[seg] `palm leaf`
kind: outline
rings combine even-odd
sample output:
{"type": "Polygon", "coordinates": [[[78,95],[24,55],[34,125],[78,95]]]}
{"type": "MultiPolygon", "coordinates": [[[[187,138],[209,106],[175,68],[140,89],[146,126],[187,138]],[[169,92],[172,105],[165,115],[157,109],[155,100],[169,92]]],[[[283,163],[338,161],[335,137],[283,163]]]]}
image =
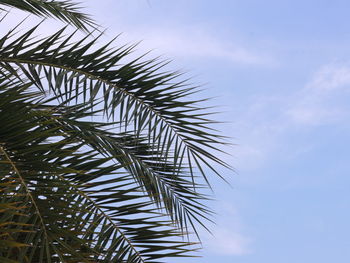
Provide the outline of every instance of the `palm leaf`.
{"type": "Polygon", "coordinates": [[[194,87],[189,87],[183,82],[174,82],[178,73],[157,73],[164,64],[153,61],[140,62],[138,58],[125,64],[120,63],[132,51],[132,47],[112,48],[108,44],[89,53],[97,39],[90,41],[84,39],[72,44],[71,40],[75,35],[64,36],[64,28],[46,39],[32,40],[36,27],[17,38],[10,37],[11,32],[0,40],[0,66],[12,72],[21,72],[38,86],[42,92],[47,85],[63,105],[68,105],[73,98],[94,104],[100,94],[104,105],[101,107],[108,118],[112,118],[123,128],[116,136],[82,123],[72,125],[72,119],[66,118],[66,127],[77,133],[81,140],[90,144],[94,149],[111,157],[115,157],[120,164],[127,168],[134,178],[160,206],[164,206],[171,217],[182,229],[186,229],[189,222],[195,231],[193,220],[201,223],[203,217],[207,219],[210,212],[202,203],[206,197],[198,193],[194,187],[201,188],[195,180],[194,169],[196,165],[207,181],[204,165],[208,167],[220,175],[209,162],[229,166],[210,151],[215,150],[220,151],[219,146],[224,144],[222,137],[209,128],[212,122],[208,117],[211,113],[196,104],[201,100],[185,100],[189,95],[195,92],[194,87]]]}
{"type": "MultiPolygon", "coordinates": [[[[106,116],[116,119],[124,124],[125,130],[132,129],[136,135],[144,134],[165,158],[172,157],[174,163],[181,166],[186,158],[191,171],[195,162],[201,171],[204,164],[220,175],[208,162],[216,163],[228,167],[228,165],[215,155],[212,151],[219,151],[225,137],[210,129],[210,125],[215,122],[208,117],[211,113],[205,108],[197,105],[204,100],[189,100],[188,98],[191,94],[196,93],[196,88],[189,86],[182,81],[175,82],[179,74],[171,72],[159,73],[159,69],[166,64],[153,60],[140,62],[140,58],[122,64],[134,47],[125,47],[114,49],[108,44],[96,50],[94,46],[97,39],[90,41],[86,37],[75,43],[70,42],[74,35],[63,37],[64,29],[47,38],[33,42],[33,34],[36,28],[34,28],[16,39],[9,41],[9,35],[4,36],[0,41],[0,62],[3,67],[13,71],[20,69],[41,88],[44,87],[39,78],[44,77],[52,91],[61,96],[61,100],[67,100],[81,91],[83,101],[93,101],[100,93],[103,97],[106,116]]],[[[203,173],[204,178],[207,174],[203,173]]]]}
{"type": "MultiPolygon", "coordinates": [[[[122,169],[123,167],[117,164],[110,163],[111,158],[102,157],[97,150],[86,148],[87,144],[81,142],[76,133],[70,133],[59,121],[58,107],[62,112],[62,105],[49,105],[40,92],[30,92],[27,85],[21,85],[8,77],[0,80],[0,122],[4,124],[0,130],[0,159],[1,163],[0,174],[0,190],[7,192],[8,198],[1,198],[2,207],[8,208],[0,212],[0,226],[6,226],[2,240],[3,248],[0,252],[0,257],[19,262],[159,262],[158,258],[181,255],[190,252],[192,243],[176,240],[181,235],[164,216],[155,210],[153,204],[122,169]]],[[[75,107],[77,111],[85,110],[87,116],[92,115],[91,105],[82,104],[75,107]]],[[[68,109],[71,114],[73,109],[68,109]]]]}
{"type": "MultiPolygon", "coordinates": [[[[156,59],[146,60],[144,56],[131,60],[135,45],[112,48],[115,39],[102,47],[96,44],[100,37],[91,38],[91,34],[75,42],[75,33],[67,35],[65,27],[47,38],[35,38],[36,26],[20,36],[12,29],[0,39],[0,123],[5,123],[0,128],[0,192],[4,193],[0,203],[0,261],[9,262],[158,262],[161,258],[175,256],[189,256],[196,248],[193,243],[183,241],[183,237],[196,230],[198,224],[207,227],[203,220],[210,220],[211,211],[204,205],[208,197],[202,193],[210,184],[207,174],[208,167],[221,177],[215,166],[230,167],[217,156],[226,140],[213,129],[210,108],[201,106],[206,100],[196,98],[199,89],[188,84],[178,72],[165,72],[166,63],[156,59]]],[[[73,24],[78,28],[85,30],[95,23],[70,1],[0,1],[0,4],[15,7],[40,16],[51,16],[73,24]]]]}
{"type": "Polygon", "coordinates": [[[42,17],[52,17],[56,18],[73,25],[76,27],[85,31],[88,31],[88,27],[96,27],[96,23],[87,15],[83,13],[80,7],[75,3],[71,1],[51,0],[0,0],[0,5],[17,8],[35,15],[42,17]]]}

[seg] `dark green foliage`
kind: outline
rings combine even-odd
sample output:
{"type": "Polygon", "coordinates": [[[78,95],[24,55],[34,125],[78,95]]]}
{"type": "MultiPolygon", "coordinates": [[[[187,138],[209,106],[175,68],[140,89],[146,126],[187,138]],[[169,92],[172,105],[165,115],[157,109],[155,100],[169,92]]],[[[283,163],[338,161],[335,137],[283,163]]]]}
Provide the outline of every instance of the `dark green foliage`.
{"type": "MultiPolygon", "coordinates": [[[[187,251],[188,242],[169,241],[169,237],[182,235],[152,206],[151,201],[144,198],[144,192],[140,190],[129,175],[122,170],[122,166],[111,162],[111,158],[101,156],[96,150],[84,148],[86,144],[79,133],[69,128],[65,121],[66,116],[75,116],[71,120],[75,122],[77,127],[86,125],[95,127],[96,132],[105,133],[98,123],[81,121],[78,118],[94,114],[90,105],[78,104],[73,107],[62,107],[58,105],[50,105],[41,100],[42,94],[28,91],[28,86],[17,82],[13,83],[2,78],[0,89],[0,121],[2,125],[0,132],[1,192],[3,193],[0,206],[4,209],[0,215],[0,225],[7,224],[1,231],[3,237],[0,255],[22,262],[91,262],[97,261],[102,262],[152,262],[161,255],[168,256],[187,251]],[[156,251],[153,242],[159,246],[156,251]],[[165,253],[170,250],[170,254],[165,253]]],[[[109,136],[119,137],[120,135],[108,133],[109,136]]]]}
{"type": "MultiPolygon", "coordinates": [[[[211,212],[203,203],[207,199],[202,190],[210,185],[205,172],[208,167],[218,174],[213,167],[214,163],[226,166],[215,154],[224,139],[209,127],[213,122],[208,117],[209,113],[205,107],[199,106],[203,99],[190,100],[189,96],[195,96],[197,89],[178,80],[178,73],[160,71],[165,64],[156,60],[128,59],[133,47],[112,48],[110,43],[101,47],[96,47],[97,38],[91,40],[90,35],[74,43],[74,34],[66,35],[63,29],[46,38],[38,39],[34,36],[39,27],[35,27],[18,36],[12,29],[0,39],[0,262],[159,262],[160,258],[175,256],[189,256],[196,247],[193,243],[184,241],[199,223],[205,227],[203,220],[209,220],[211,212]],[[202,185],[203,180],[197,178],[197,169],[207,183],[202,185]]],[[[69,1],[0,1],[0,4],[11,5],[38,15],[50,15],[72,23],[79,28],[85,29],[92,22],[69,1]],[[62,8],[51,9],[51,5],[62,8]]]]}
{"type": "Polygon", "coordinates": [[[89,27],[95,27],[96,25],[94,21],[87,15],[83,13],[76,3],[70,1],[56,0],[0,0],[0,5],[2,5],[10,7],[14,7],[41,17],[54,17],[63,21],[70,23],[80,29],[87,31],[89,27]]]}

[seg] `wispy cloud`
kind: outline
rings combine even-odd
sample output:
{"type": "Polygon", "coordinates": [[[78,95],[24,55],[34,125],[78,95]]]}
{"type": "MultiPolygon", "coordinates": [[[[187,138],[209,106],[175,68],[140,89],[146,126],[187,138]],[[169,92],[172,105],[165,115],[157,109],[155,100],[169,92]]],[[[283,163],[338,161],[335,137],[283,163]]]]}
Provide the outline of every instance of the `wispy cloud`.
{"type": "Polygon", "coordinates": [[[252,253],[251,244],[253,240],[242,233],[242,225],[240,221],[239,215],[236,209],[230,203],[224,202],[220,202],[217,207],[217,211],[220,216],[217,220],[217,225],[212,230],[212,235],[205,233],[203,241],[205,248],[216,254],[225,255],[239,256],[248,254],[252,253]]]}
{"type": "Polygon", "coordinates": [[[235,163],[239,163],[238,170],[254,170],[264,165],[269,164],[270,160],[275,159],[283,153],[284,158],[293,158],[311,147],[308,145],[290,145],[288,139],[295,132],[309,131],[315,129],[322,125],[343,125],[350,115],[350,107],[348,103],[350,91],[350,65],[332,63],[322,67],[313,74],[305,85],[285,96],[279,96],[273,95],[254,98],[251,102],[249,107],[241,116],[236,126],[241,136],[238,136],[239,146],[234,150],[237,157],[235,163]]]}
{"type": "Polygon", "coordinates": [[[294,122],[301,125],[320,125],[340,121],[347,114],[347,110],[341,105],[339,105],[339,96],[344,96],[346,92],[350,91],[350,65],[343,65],[331,64],[323,67],[315,74],[310,82],[297,94],[296,94],[294,103],[288,103],[291,105],[286,110],[286,115],[294,122]]]}
{"type": "Polygon", "coordinates": [[[241,234],[227,228],[217,228],[213,233],[214,237],[208,241],[208,249],[217,254],[226,255],[231,255],[238,256],[245,255],[251,253],[251,249],[249,248],[251,241],[250,239],[246,237],[241,234]]]}
{"type": "Polygon", "coordinates": [[[233,35],[227,35],[219,34],[203,24],[183,25],[175,24],[164,26],[165,25],[154,24],[143,27],[139,25],[135,27],[131,25],[124,24],[122,20],[118,20],[122,26],[116,29],[112,28],[109,33],[114,30],[114,34],[119,34],[118,30],[123,29],[125,40],[131,40],[136,42],[142,40],[140,48],[144,50],[154,50],[159,53],[164,54],[172,58],[176,57],[187,58],[191,59],[196,58],[214,59],[224,60],[237,65],[256,66],[273,67],[278,64],[277,60],[269,53],[264,51],[256,45],[252,47],[243,41],[238,41],[239,38],[233,35]]]}
{"type": "Polygon", "coordinates": [[[316,73],[310,83],[306,87],[306,89],[311,90],[325,91],[338,90],[344,88],[349,89],[350,81],[350,65],[346,64],[331,63],[323,67],[318,71],[316,73]]]}
{"type": "MultiPolygon", "coordinates": [[[[184,57],[211,58],[229,61],[232,63],[246,65],[269,66],[277,64],[271,56],[264,54],[260,51],[256,51],[242,45],[238,45],[231,39],[235,38],[231,35],[224,39],[200,27],[191,27],[189,28],[171,28],[173,29],[156,28],[147,34],[144,43],[145,45],[173,55],[184,57]]],[[[143,35],[138,33],[137,35],[143,35]]]]}

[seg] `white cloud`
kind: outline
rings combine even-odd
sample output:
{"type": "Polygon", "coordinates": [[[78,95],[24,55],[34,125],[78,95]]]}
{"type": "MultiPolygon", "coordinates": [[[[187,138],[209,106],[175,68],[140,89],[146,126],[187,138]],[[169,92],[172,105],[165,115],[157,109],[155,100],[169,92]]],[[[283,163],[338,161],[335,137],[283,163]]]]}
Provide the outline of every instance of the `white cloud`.
{"type": "Polygon", "coordinates": [[[204,24],[183,25],[178,23],[164,25],[160,24],[137,24],[137,26],[127,23],[119,18],[115,18],[119,27],[111,27],[107,34],[111,36],[111,33],[118,34],[122,31],[124,40],[135,42],[142,40],[140,47],[143,51],[154,50],[158,53],[164,54],[168,57],[174,58],[178,57],[193,58],[218,59],[239,65],[273,67],[277,65],[276,59],[266,52],[264,52],[255,44],[253,49],[243,41],[238,41],[239,37],[232,35],[225,35],[219,34],[204,24]]]}
{"type": "Polygon", "coordinates": [[[207,58],[205,59],[211,58],[225,60],[237,64],[250,65],[267,66],[271,66],[275,64],[275,61],[267,55],[260,52],[251,50],[241,45],[234,44],[232,40],[223,39],[211,33],[206,31],[199,27],[193,27],[189,29],[179,28],[165,29],[157,28],[146,34],[137,33],[136,36],[145,35],[145,40],[143,44],[151,48],[155,48],[160,51],[168,53],[173,56],[207,58]]]}
{"type": "Polygon", "coordinates": [[[315,105],[309,104],[305,104],[301,103],[300,105],[297,105],[288,110],[287,113],[292,120],[299,125],[312,126],[316,126],[334,122],[340,120],[343,113],[341,110],[335,109],[327,109],[316,103],[315,105]]]}
{"type": "Polygon", "coordinates": [[[339,99],[346,94],[347,90],[350,90],[350,66],[344,65],[331,64],[323,67],[315,74],[310,82],[294,97],[295,101],[290,103],[289,108],[286,109],[286,114],[290,119],[293,122],[300,125],[320,125],[338,122],[347,115],[347,110],[339,103],[339,99]]]}
{"type": "Polygon", "coordinates": [[[251,240],[248,238],[238,233],[226,228],[217,228],[213,233],[214,237],[208,241],[208,249],[217,254],[226,255],[233,255],[238,256],[245,255],[251,253],[250,247],[251,240]]]}
{"type": "MultiPolygon", "coordinates": [[[[122,1],[111,1],[113,4],[113,8],[109,9],[103,4],[105,17],[99,17],[99,21],[108,25],[109,29],[107,33],[116,35],[122,32],[126,40],[136,42],[142,40],[140,47],[145,50],[155,50],[160,53],[172,58],[177,57],[202,58],[212,58],[224,60],[238,65],[259,66],[275,66],[277,62],[270,54],[266,52],[255,42],[253,46],[245,41],[242,41],[238,35],[219,33],[219,30],[204,21],[198,22],[190,22],[171,16],[167,19],[163,19],[161,15],[158,20],[147,16],[160,16],[148,6],[146,1],[127,1],[127,4],[122,1]],[[112,10],[125,10],[116,16],[112,10]],[[134,17],[141,9],[140,17],[135,17],[130,22],[130,17],[134,17]]],[[[95,1],[89,0],[89,6],[101,9],[101,4],[96,5],[95,1]]]]}
{"type": "MultiPolygon", "coordinates": [[[[296,87],[294,92],[290,92],[288,95],[280,96],[273,95],[253,98],[249,103],[250,107],[242,113],[233,130],[238,138],[239,146],[235,147],[235,153],[238,172],[255,170],[271,163],[271,159],[276,161],[282,155],[284,160],[295,158],[312,149],[311,145],[294,143],[292,146],[289,141],[295,132],[309,131],[323,125],[346,125],[350,116],[350,107],[349,102],[350,96],[350,65],[346,64],[337,64],[333,63],[322,67],[311,76],[309,81],[302,87],[298,88],[296,87]]],[[[259,177],[255,181],[249,178],[246,183],[258,183],[259,177]]]]}
{"type": "Polygon", "coordinates": [[[225,202],[222,202],[218,204],[217,208],[219,215],[217,219],[217,225],[211,230],[213,235],[206,233],[204,234],[203,243],[205,248],[216,254],[225,255],[239,256],[248,254],[252,253],[251,244],[253,240],[242,233],[242,225],[240,222],[238,211],[229,203],[225,202]]]}
{"type": "Polygon", "coordinates": [[[311,90],[316,90],[320,91],[324,90],[328,90],[328,91],[342,88],[350,85],[350,65],[341,65],[332,63],[332,64],[327,65],[320,69],[315,75],[310,83],[306,87],[306,89],[311,90]]]}

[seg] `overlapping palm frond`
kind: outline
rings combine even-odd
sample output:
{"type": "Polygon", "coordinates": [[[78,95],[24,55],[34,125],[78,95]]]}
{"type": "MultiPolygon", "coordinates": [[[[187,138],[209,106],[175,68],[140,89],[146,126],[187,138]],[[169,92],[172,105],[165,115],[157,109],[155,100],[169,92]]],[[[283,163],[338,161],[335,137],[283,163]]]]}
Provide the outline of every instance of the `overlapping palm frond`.
{"type": "Polygon", "coordinates": [[[2,77],[0,89],[0,122],[2,126],[0,130],[0,176],[0,190],[2,194],[0,209],[1,242],[0,258],[12,259],[16,262],[157,262],[158,258],[180,255],[189,251],[192,244],[176,239],[181,235],[167,219],[154,208],[153,204],[125,172],[120,164],[113,163],[110,157],[104,157],[97,151],[82,141],[77,132],[67,128],[64,119],[68,113],[75,116],[74,122],[83,125],[98,127],[98,123],[78,120],[83,116],[87,117],[94,114],[90,104],[80,104],[73,107],[65,107],[58,105],[49,105],[42,100],[40,92],[31,92],[27,85],[9,81],[2,77]]]}
{"type": "Polygon", "coordinates": [[[141,62],[137,59],[122,65],[122,61],[131,52],[132,47],[113,49],[109,44],[90,52],[97,39],[90,41],[86,38],[72,44],[73,34],[64,37],[64,29],[45,39],[32,40],[36,27],[16,38],[11,37],[11,32],[0,39],[0,66],[11,72],[21,72],[42,90],[47,86],[62,102],[66,101],[70,102],[73,96],[85,102],[92,102],[102,96],[104,113],[110,119],[112,118],[122,124],[124,132],[122,138],[135,141],[130,144],[139,145],[128,151],[128,144],[115,142],[111,146],[109,136],[102,136],[90,130],[89,138],[95,138],[94,145],[111,156],[122,153],[123,157],[117,160],[124,164],[130,163],[127,168],[153,199],[166,208],[175,221],[185,228],[189,222],[193,227],[193,220],[201,222],[200,217],[206,217],[207,210],[197,200],[203,198],[195,189],[194,170],[197,166],[205,178],[203,164],[216,171],[210,162],[228,166],[211,151],[223,144],[222,137],[209,128],[212,121],[208,119],[206,109],[196,105],[200,100],[186,100],[186,97],[195,92],[194,88],[175,81],[177,73],[158,73],[163,64],[152,61],[141,62]],[[140,146],[140,140],[147,146],[147,151],[140,146]],[[125,137],[128,133],[133,137],[125,137]]]}
{"type": "Polygon", "coordinates": [[[82,9],[75,3],[71,1],[67,0],[0,0],[0,4],[9,7],[13,7],[33,14],[42,17],[53,17],[61,20],[65,22],[70,23],[76,27],[85,31],[88,31],[88,27],[96,27],[96,24],[92,18],[86,14],[82,13],[82,9]]]}
{"type": "MultiPolygon", "coordinates": [[[[46,38],[36,38],[37,26],[20,35],[13,29],[0,38],[0,192],[4,194],[0,201],[0,258],[5,262],[157,262],[161,258],[175,256],[188,256],[193,249],[192,243],[181,241],[191,231],[197,232],[196,227],[199,223],[206,228],[205,220],[210,220],[211,210],[204,205],[208,197],[201,191],[210,185],[205,171],[209,168],[221,177],[213,166],[218,165],[230,167],[216,155],[224,143],[224,138],[211,128],[210,110],[199,105],[205,100],[195,99],[198,89],[181,80],[179,72],[161,72],[167,62],[132,57],[134,46],[111,47],[115,40],[103,46],[95,44],[99,38],[85,37],[75,42],[75,33],[67,34],[66,27],[46,38]]],[[[0,4],[16,7],[40,16],[52,16],[71,23],[82,30],[92,23],[71,1],[0,1],[0,4]]]]}
{"type": "Polygon", "coordinates": [[[36,27],[15,39],[9,38],[10,34],[3,37],[0,41],[0,63],[10,70],[18,70],[18,66],[31,79],[36,81],[39,87],[43,86],[40,80],[41,76],[47,81],[52,91],[58,93],[64,92],[66,97],[61,99],[66,99],[79,92],[84,94],[80,97],[85,101],[94,100],[99,93],[103,93],[105,112],[110,116],[117,118],[124,123],[126,128],[131,126],[137,135],[146,133],[150,141],[156,145],[166,157],[170,150],[172,150],[175,163],[182,163],[182,156],[190,158],[198,165],[202,163],[208,164],[207,159],[225,166],[228,166],[219,158],[206,149],[219,150],[223,137],[212,131],[209,127],[213,121],[207,118],[209,114],[205,108],[197,105],[201,100],[187,100],[188,96],[196,92],[196,88],[176,81],[177,74],[172,72],[162,73],[158,71],[165,65],[155,60],[141,62],[139,58],[122,65],[122,60],[126,58],[134,47],[125,47],[114,49],[108,44],[96,50],[93,49],[98,38],[91,41],[86,37],[75,43],[70,42],[74,34],[64,36],[64,28],[46,39],[32,40],[36,27]]]}

